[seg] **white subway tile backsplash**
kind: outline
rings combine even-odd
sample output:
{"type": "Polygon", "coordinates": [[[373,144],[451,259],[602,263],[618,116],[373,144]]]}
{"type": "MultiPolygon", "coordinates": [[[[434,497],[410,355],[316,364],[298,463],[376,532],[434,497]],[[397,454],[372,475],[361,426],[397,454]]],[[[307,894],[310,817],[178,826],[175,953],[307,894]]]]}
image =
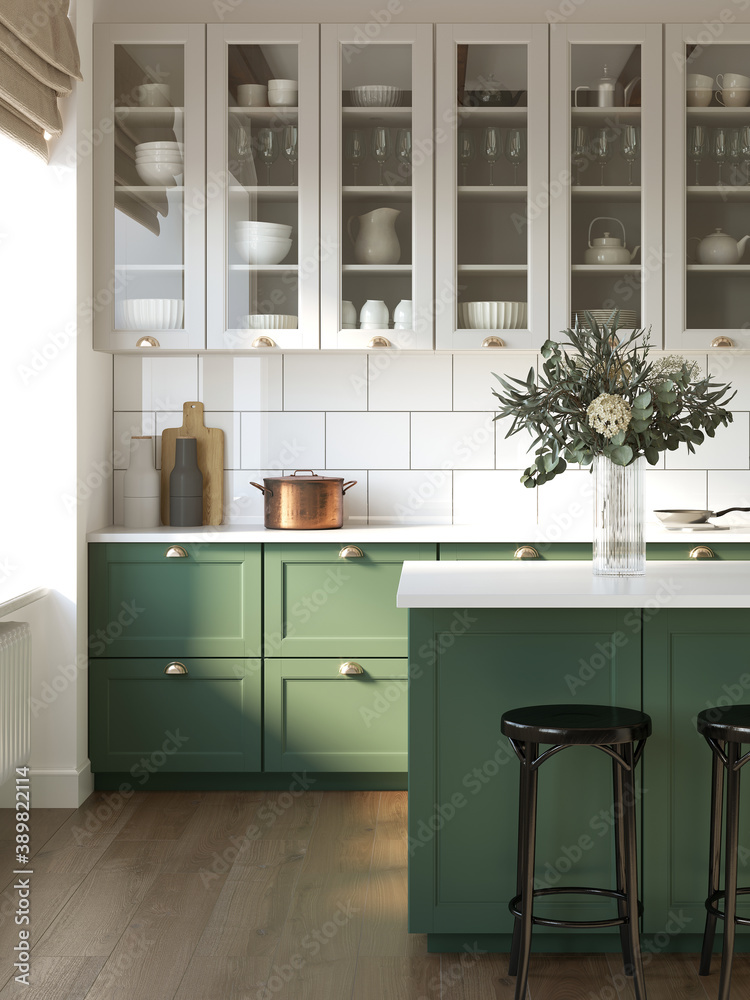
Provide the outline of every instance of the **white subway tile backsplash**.
{"type": "Polygon", "coordinates": [[[200,359],[199,375],[200,397],[206,409],[231,411],[264,410],[282,410],[282,355],[266,355],[254,357],[240,357],[203,355],[200,359]]]}
{"type": "Polygon", "coordinates": [[[729,409],[746,411],[750,410],[750,353],[728,350],[714,352],[709,356],[708,369],[714,381],[732,384],[732,391],[736,391],[736,395],[729,404],[729,409]]]}
{"type": "Polygon", "coordinates": [[[534,530],[537,520],[537,492],[520,486],[520,472],[502,471],[474,471],[456,470],[453,474],[453,524],[479,524],[496,525],[500,522],[511,523],[518,528],[520,534],[534,530]]]}
{"type": "Polygon", "coordinates": [[[114,355],[113,376],[114,380],[113,393],[113,410],[118,411],[137,411],[150,409],[150,399],[145,399],[144,394],[150,391],[150,379],[145,376],[144,371],[145,358],[125,355],[114,355]]]}
{"type": "Polygon", "coordinates": [[[320,470],[325,467],[325,413],[289,412],[242,413],[241,422],[241,468],[270,468],[279,471],[287,468],[320,470]]]}
{"type": "Polygon", "coordinates": [[[701,470],[689,471],[669,471],[647,468],[644,477],[644,515],[646,522],[655,522],[659,520],[653,515],[653,510],[693,508],[705,510],[707,502],[707,473],[701,470]]]}
{"type": "MultiPolygon", "coordinates": [[[[708,509],[715,511],[721,510],[731,507],[750,507],[750,471],[708,471],[708,509]]],[[[721,517],[720,524],[750,524],[750,513],[735,512],[721,517]]]]}
{"type": "Polygon", "coordinates": [[[366,355],[359,353],[334,355],[286,355],[284,361],[284,409],[289,410],[351,411],[367,409],[367,364],[366,355]]]}
{"type": "Polygon", "coordinates": [[[144,359],[144,408],[159,411],[182,411],[183,405],[187,401],[198,400],[198,357],[167,357],[144,359]]]}
{"type": "MultiPolygon", "coordinates": [[[[558,540],[565,531],[578,527],[590,535],[593,521],[593,474],[588,470],[567,469],[563,474],[535,489],[538,494],[538,513],[540,525],[543,529],[545,539],[551,542],[558,540]]],[[[526,489],[519,481],[519,489],[526,489]]]]}
{"type": "Polygon", "coordinates": [[[415,412],[411,417],[411,468],[416,469],[443,468],[454,469],[492,469],[494,465],[494,427],[491,414],[466,412],[454,413],[415,412]]]}
{"type": "Polygon", "coordinates": [[[696,447],[695,453],[689,454],[686,445],[682,444],[678,450],[666,453],[666,469],[748,469],[750,465],[750,415],[746,412],[735,412],[733,422],[726,427],[718,427],[713,438],[706,437],[703,443],[696,447]]]}
{"type": "Polygon", "coordinates": [[[418,471],[391,471],[369,470],[369,523],[400,523],[451,524],[452,472],[439,469],[418,471]]]}
{"type": "Polygon", "coordinates": [[[206,427],[217,428],[224,431],[224,470],[240,469],[240,414],[236,412],[216,411],[204,410],[204,423],[206,427]]]}
{"type": "MultiPolygon", "coordinates": [[[[417,355],[388,352],[368,355],[369,409],[392,411],[450,410],[452,405],[452,359],[450,355],[427,354],[417,355]]],[[[471,409],[477,409],[476,400],[471,409]]]]}
{"type": "Polygon", "coordinates": [[[181,410],[178,412],[158,412],[154,415],[156,419],[155,430],[157,436],[156,445],[156,468],[161,469],[161,436],[164,430],[168,428],[181,428],[183,420],[183,414],[181,410]]]}
{"type": "Polygon", "coordinates": [[[226,472],[225,481],[224,520],[229,523],[263,524],[264,520],[264,496],[262,492],[250,484],[254,481],[262,486],[264,478],[281,475],[280,470],[271,470],[245,469],[226,472]]]}
{"type": "Polygon", "coordinates": [[[508,375],[525,380],[530,368],[536,369],[538,355],[535,351],[506,353],[502,350],[490,351],[480,354],[456,354],[453,358],[453,410],[497,409],[497,399],[492,393],[493,389],[501,390],[500,384],[493,374],[508,375]]]}
{"type": "Polygon", "coordinates": [[[512,418],[508,417],[495,421],[496,445],[496,468],[502,469],[522,470],[532,464],[535,457],[533,448],[530,453],[529,448],[534,438],[528,431],[522,430],[507,438],[506,435],[512,423],[512,418]]]}
{"type": "Polygon", "coordinates": [[[326,464],[337,468],[404,469],[409,468],[409,413],[330,412],[326,416],[326,464]]]}

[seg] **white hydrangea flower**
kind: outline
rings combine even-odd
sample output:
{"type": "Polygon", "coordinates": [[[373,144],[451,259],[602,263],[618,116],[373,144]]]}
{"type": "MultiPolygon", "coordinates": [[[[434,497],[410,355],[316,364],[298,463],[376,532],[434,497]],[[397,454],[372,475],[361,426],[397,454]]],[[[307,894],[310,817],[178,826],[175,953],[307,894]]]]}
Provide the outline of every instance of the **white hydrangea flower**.
{"type": "Polygon", "coordinates": [[[605,393],[601,393],[587,408],[588,423],[596,431],[608,439],[612,438],[620,432],[627,430],[630,424],[632,413],[631,407],[622,396],[605,393]]]}

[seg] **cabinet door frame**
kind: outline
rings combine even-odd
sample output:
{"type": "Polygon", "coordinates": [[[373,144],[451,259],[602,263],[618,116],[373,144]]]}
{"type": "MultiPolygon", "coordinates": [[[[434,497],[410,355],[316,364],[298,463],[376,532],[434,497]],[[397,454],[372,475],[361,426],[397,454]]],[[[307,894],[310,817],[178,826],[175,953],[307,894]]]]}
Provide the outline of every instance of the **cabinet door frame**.
{"type": "Polygon", "coordinates": [[[298,45],[298,143],[305,156],[300,159],[298,177],[298,325],[296,330],[254,331],[248,337],[244,348],[251,348],[251,339],[262,334],[270,337],[281,350],[318,349],[320,287],[318,263],[320,251],[318,197],[319,187],[319,26],[315,24],[294,25],[284,24],[209,24],[207,39],[207,170],[209,182],[218,189],[212,198],[207,192],[207,245],[212,248],[207,257],[207,343],[209,348],[244,350],[237,343],[237,333],[227,330],[227,280],[228,276],[226,206],[233,180],[227,169],[225,156],[228,146],[227,81],[228,49],[230,45],[298,45]]]}
{"type": "Polygon", "coordinates": [[[205,186],[205,24],[153,24],[147,25],[98,23],[94,26],[94,120],[103,134],[101,142],[94,150],[93,191],[94,217],[94,277],[95,299],[101,300],[95,309],[93,345],[96,350],[142,352],[135,344],[144,335],[151,334],[167,349],[204,349],[206,344],[205,275],[205,213],[203,205],[205,186]],[[184,45],[184,166],[183,189],[183,288],[185,330],[154,331],[140,330],[116,330],[115,297],[120,281],[115,265],[114,142],[114,46],[127,44],[184,45]],[[192,200],[191,211],[186,210],[192,200]]]}
{"type": "MultiPolygon", "coordinates": [[[[644,95],[648,95],[646,106],[641,109],[641,143],[648,156],[641,158],[641,324],[651,328],[651,345],[660,349],[663,342],[663,275],[665,253],[662,220],[663,121],[662,86],[662,24],[624,24],[552,25],[550,29],[550,71],[552,84],[550,103],[550,176],[562,184],[562,194],[550,198],[550,335],[553,340],[572,323],[571,285],[571,240],[572,228],[571,193],[573,189],[571,167],[571,45],[637,44],[641,46],[641,87],[644,95]]],[[[628,236],[628,247],[632,250],[637,240],[628,236]]]]}
{"type": "Polygon", "coordinates": [[[484,340],[491,334],[499,335],[508,349],[537,350],[547,338],[548,323],[549,231],[549,195],[548,172],[549,136],[549,59],[548,26],[544,24],[494,24],[437,24],[436,61],[436,182],[435,214],[436,326],[436,349],[453,351],[482,348],[484,340]],[[456,44],[521,44],[528,45],[527,75],[528,106],[527,117],[527,200],[525,209],[528,227],[527,264],[528,330],[457,331],[457,161],[456,140],[458,129],[456,106],[457,80],[456,44]],[[532,203],[535,217],[529,217],[532,203]]]}

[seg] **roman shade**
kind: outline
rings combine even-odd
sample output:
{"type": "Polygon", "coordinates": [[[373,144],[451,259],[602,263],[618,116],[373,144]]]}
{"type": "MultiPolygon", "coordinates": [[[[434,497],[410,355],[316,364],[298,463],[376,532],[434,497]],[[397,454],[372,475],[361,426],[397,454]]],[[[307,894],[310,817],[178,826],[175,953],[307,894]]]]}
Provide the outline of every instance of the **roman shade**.
{"type": "Polygon", "coordinates": [[[48,157],[47,139],[62,132],[62,121],[57,98],[69,95],[72,90],[72,80],[81,80],[79,56],[72,25],[68,17],[69,0],[3,0],[0,4],[0,133],[6,134],[47,161],[48,157]]]}

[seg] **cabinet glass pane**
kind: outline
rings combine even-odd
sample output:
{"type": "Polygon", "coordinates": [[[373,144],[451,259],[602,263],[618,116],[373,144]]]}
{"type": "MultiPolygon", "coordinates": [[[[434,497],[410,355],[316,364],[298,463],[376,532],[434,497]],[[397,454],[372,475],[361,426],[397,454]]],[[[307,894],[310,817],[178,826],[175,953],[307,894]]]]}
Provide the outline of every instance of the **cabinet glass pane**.
{"type": "Polygon", "coordinates": [[[750,44],[695,45],[688,44],[685,51],[686,219],[686,327],[694,329],[746,329],[750,318],[747,292],[750,264],[743,237],[750,232],[750,69],[750,44]]]}
{"type": "Polygon", "coordinates": [[[620,326],[630,329],[642,326],[643,256],[641,252],[643,204],[641,182],[641,160],[649,151],[643,149],[641,122],[641,45],[625,43],[621,44],[575,44],[571,46],[571,113],[571,229],[571,324],[583,321],[583,311],[592,311],[600,322],[608,319],[613,309],[620,310],[620,326]]]}
{"type": "Polygon", "coordinates": [[[116,44],[114,58],[115,131],[114,136],[114,163],[115,323],[118,330],[164,331],[184,328],[184,167],[184,49],[182,45],[160,44],[116,44]]]}
{"type": "Polygon", "coordinates": [[[457,49],[457,255],[457,329],[525,329],[527,325],[528,280],[527,167],[527,46],[520,44],[458,44],[457,49]]]}
{"type": "MultiPolygon", "coordinates": [[[[299,56],[297,44],[235,44],[228,49],[226,166],[227,170],[226,231],[227,236],[226,323],[238,346],[259,335],[254,331],[298,328],[299,237],[298,173],[304,170],[306,150],[300,147],[298,121],[298,80],[299,56]]],[[[232,335],[227,336],[226,346],[232,346],[232,335]]]]}

